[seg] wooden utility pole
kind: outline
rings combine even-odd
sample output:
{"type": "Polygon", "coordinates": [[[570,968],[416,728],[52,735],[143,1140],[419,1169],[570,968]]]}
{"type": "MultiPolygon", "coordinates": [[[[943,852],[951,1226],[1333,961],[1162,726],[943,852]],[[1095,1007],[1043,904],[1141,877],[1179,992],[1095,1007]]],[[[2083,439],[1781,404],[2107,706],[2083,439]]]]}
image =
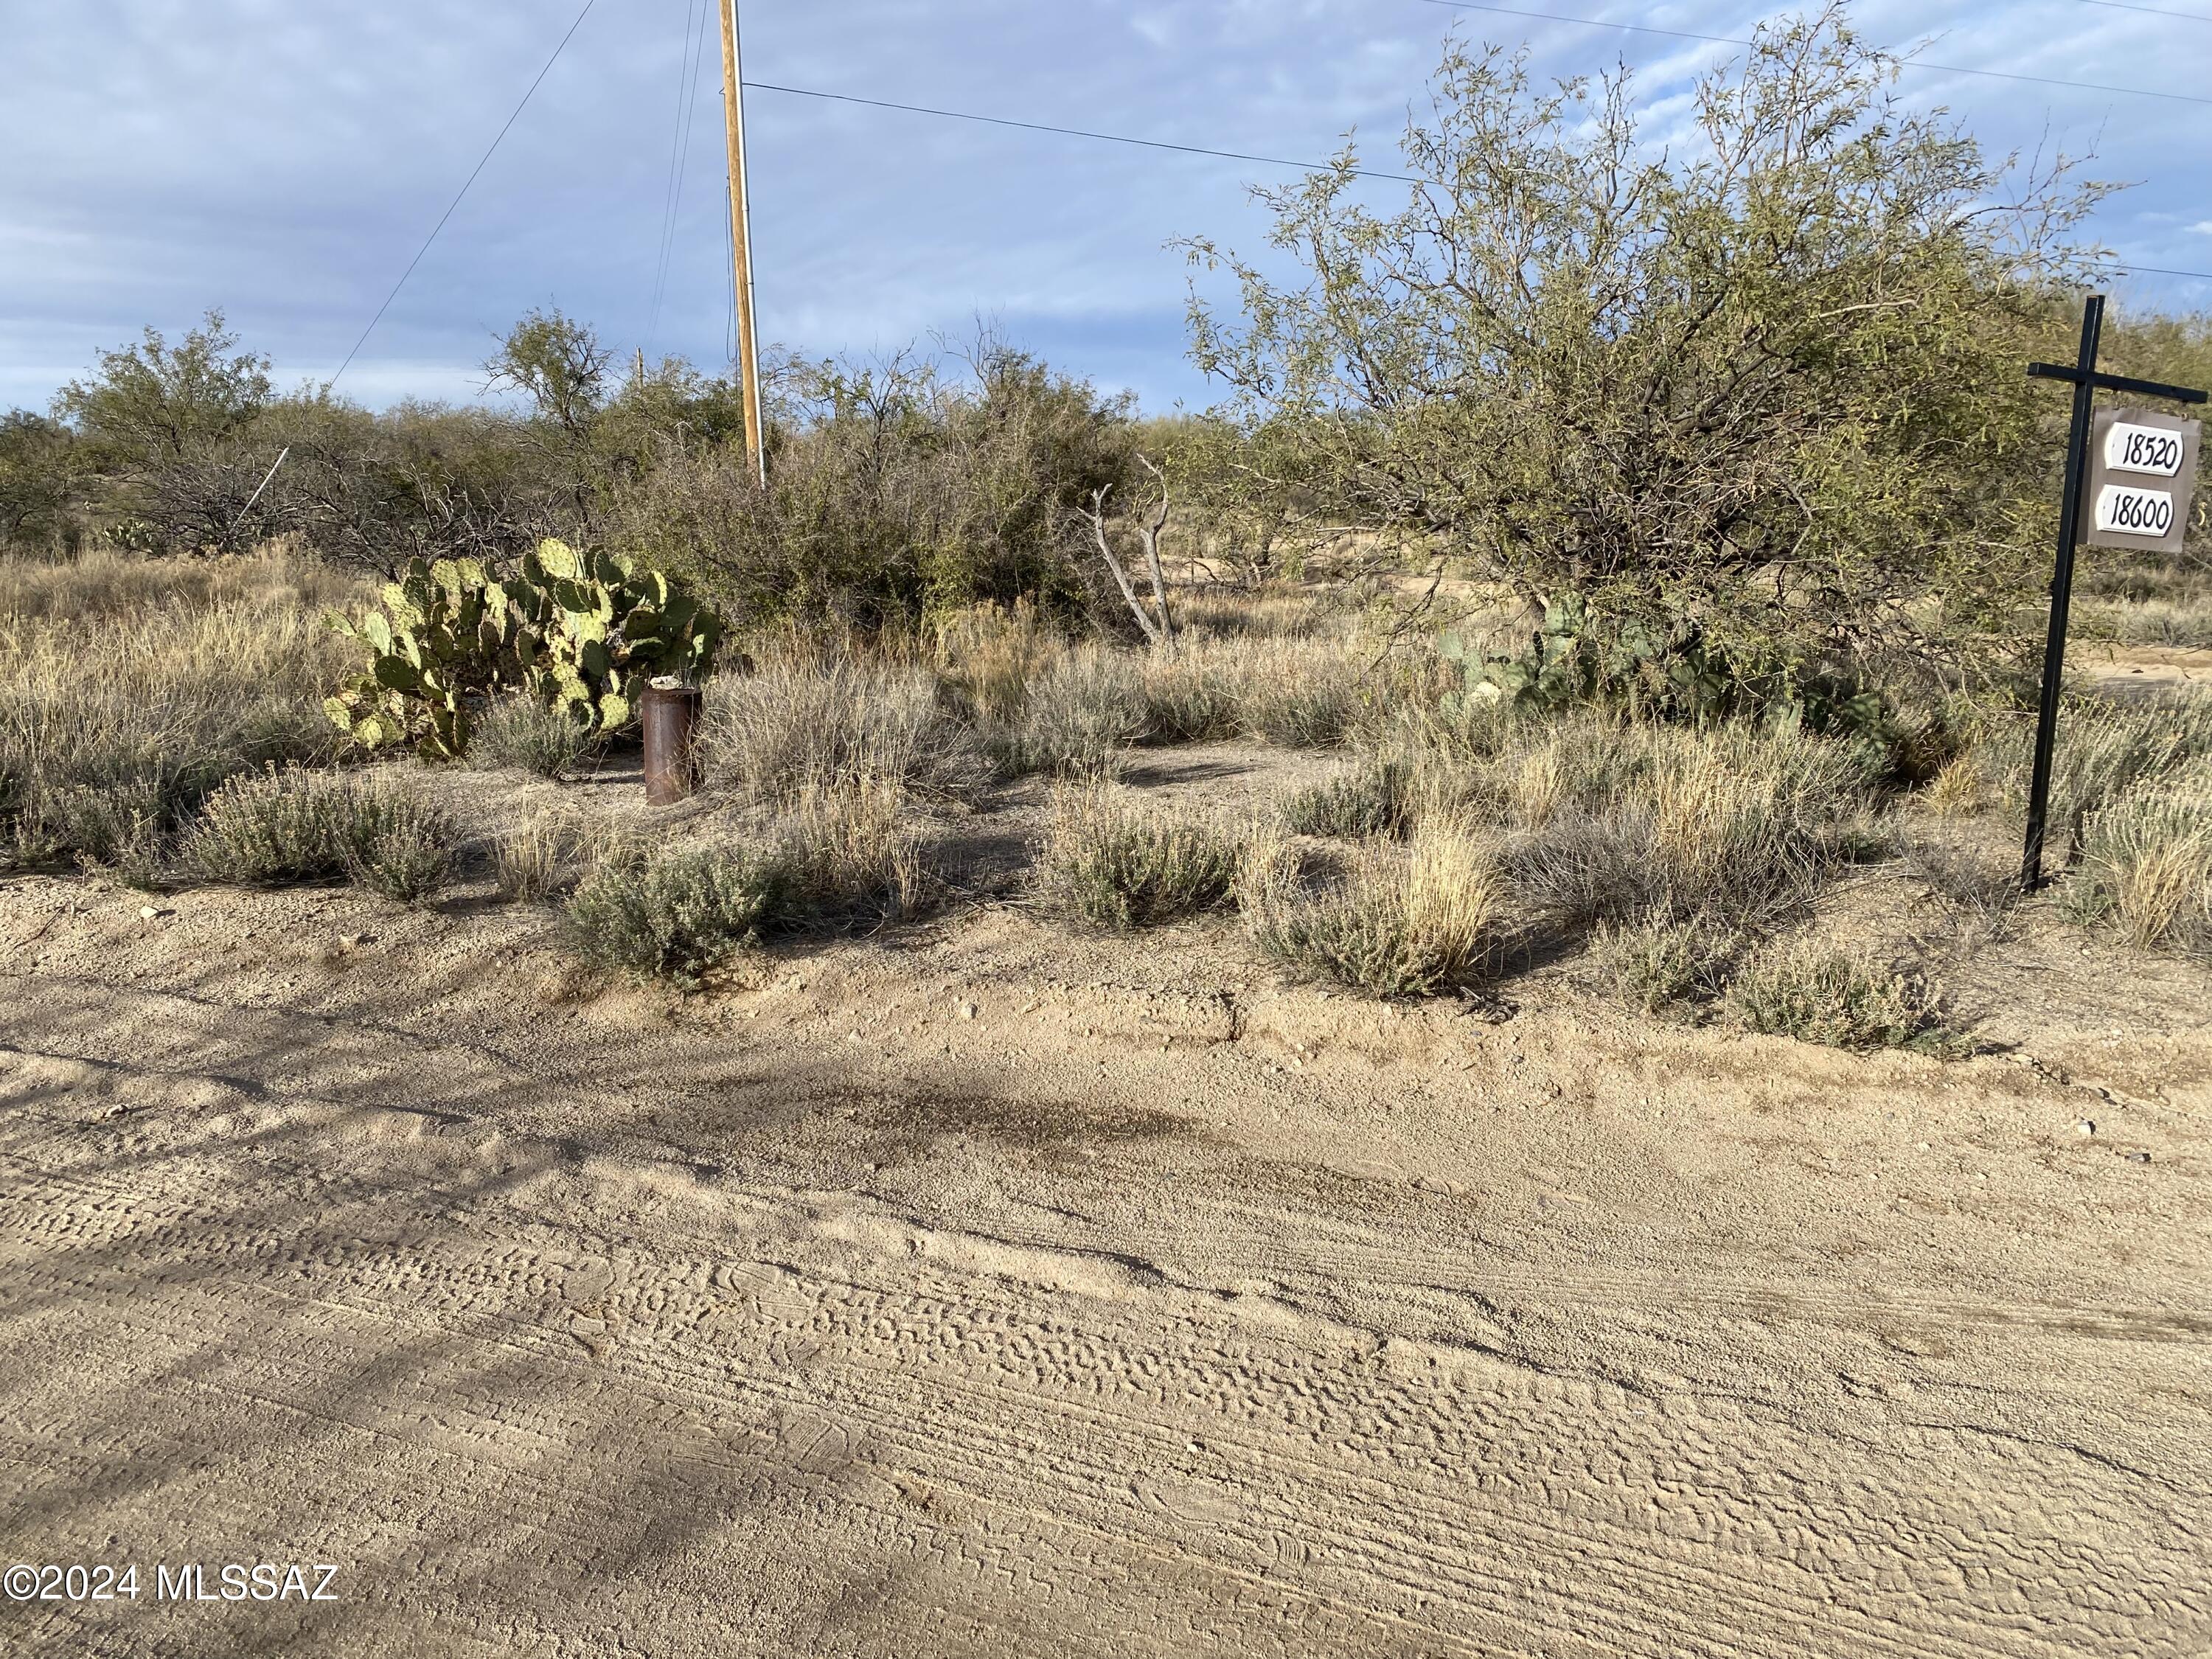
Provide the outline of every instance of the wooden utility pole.
{"type": "Polygon", "coordinates": [[[721,21],[724,90],[733,259],[733,289],[737,314],[738,352],[747,453],[757,478],[765,485],[764,434],[760,392],[750,255],[738,22],[738,0],[716,0],[721,21]]]}

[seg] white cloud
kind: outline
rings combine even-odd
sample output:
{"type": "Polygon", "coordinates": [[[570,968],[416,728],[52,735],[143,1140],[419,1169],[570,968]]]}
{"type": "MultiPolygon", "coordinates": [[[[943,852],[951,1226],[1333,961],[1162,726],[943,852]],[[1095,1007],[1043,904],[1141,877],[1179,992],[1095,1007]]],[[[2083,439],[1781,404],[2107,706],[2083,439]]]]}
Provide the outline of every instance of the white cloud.
{"type": "MultiPolygon", "coordinates": [[[[104,5],[15,8],[0,118],[0,402],[42,405],[56,384],[149,322],[174,331],[216,302],[289,380],[343,356],[574,13],[575,0],[517,0],[496,8],[392,0],[375,8],[286,7],[264,0],[108,0],[104,5]]],[[[1208,395],[1181,356],[1184,262],[1163,242],[1198,231],[1264,256],[1264,228],[1243,185],[1289,175],[1260,167],[757,92],[749,95],[763,332],[810,353],[894,344],[988,313],[1051,361],[1161,403],[1208,395]]],[[[1322,159],[1356,126],[1365,154],[1382,161],[1445,33],[1532,47],[1540,77],[1638,64],[1638,96],[1672,132],[1696,71],[1730,52],[1668,38],[1374,0],[1177,0],[1132,11],[1126,0],[852,1],[841,6],[749,6],[745,64],[757,80],[1296,159],[1322,159]]],[[[369,398],[465,391],[489,334],[532,304],[556,302],[596,324],[612,343],[721,360],[726,304],[716,65],[710,30],[665,299],[649,340],[684,0],[598,7],[374,335],[346,383],[369,398]]],[[[1907,102],[1947,101],[1996,149],[2100,145],[2100,175],[2145,180],[2102,210],[2094,233],[2149,264],[2195,265],[2203,253],[2175,231],[2203,211],[2193,182],[2212,165],[2212,126],[2176,105],[1908,70],[1899,85],[1907,102]]],[[[2068,3],[1863,0],[1856,19],[1867,37],[1900,47],[1941,31],[1925,55],[1942,63],[2186,91],[2178,22],[2068,3]]],[[[1588,0],[1687,32],[1741,34],[1747,13],[1714,0],[1682,0],[1658,15],[1588,0]]]]}

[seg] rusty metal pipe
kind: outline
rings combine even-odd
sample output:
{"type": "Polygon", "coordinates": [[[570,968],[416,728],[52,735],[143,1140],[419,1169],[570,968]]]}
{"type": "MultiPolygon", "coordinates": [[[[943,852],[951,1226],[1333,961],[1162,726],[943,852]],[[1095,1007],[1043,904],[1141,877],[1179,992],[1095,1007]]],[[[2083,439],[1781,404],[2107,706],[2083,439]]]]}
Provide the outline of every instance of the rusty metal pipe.
{"type": "Polygon", "coordinates": [[[647,803],[655,805],[672,805],[689,797],[700,783],[695,749],[696,727],[704,701],[701,689],[673,681],[654,682],[642,692],[641,711],[644,747],[644,771],[647,803]]]}

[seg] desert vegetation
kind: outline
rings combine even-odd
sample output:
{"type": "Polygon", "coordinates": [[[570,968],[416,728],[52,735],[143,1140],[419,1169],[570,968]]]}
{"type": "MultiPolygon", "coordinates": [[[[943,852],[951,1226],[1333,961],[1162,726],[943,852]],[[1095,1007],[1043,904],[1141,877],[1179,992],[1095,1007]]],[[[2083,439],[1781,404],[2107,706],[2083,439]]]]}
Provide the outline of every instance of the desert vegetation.
{"type": "MultiPolygon", "coordinates": [[[[2212,951],[2212,704],[2069,691],[2053,802],[2058,884],[2025,899],[2013,878],[2055,451],[2050,410],[2019,365],[2061,353],[2082,216],[2101,191],[2063,162],[2031,175],[1885,100],[1893,67],[1834,10],[1771,29],[1701,91],[1698,144],[1659,153],[1638,134],[1621,86],[1535,88],[1516,58],[1451,47],[1402,156],[1422,185],[1400,215],[1375,216],[1346,195],[1355,160],[1264,197],[1304,285],[1201,240],[1192,258],[1235,274],[1239,313],[1193,302],[1193,351],[1230,395],[1210,414],[1157,421],[986,336],[957,352],[775,367],[765,486],[736,450],[736,390],[674,361],[622,369],[590,329],[554,311],[523,319],[485,368],[507,406],[362,410],[313,390],[283,395],[216,314],[175,342],[151,331],[0,433],[0,851],[13,871],[106,870],[133,884],[354,882],[415,905],[471,882],[515,904],[557,906],[580,953],[608,970],[706,987],[734,963],[1006,898],[1085,929],[1212,928],[1277,969],[1386,997],[1443,996],[1560,970],[1637,1012],[1840,1044],[1959,1050],[1936,959],[2026,925],[2073,928],[2156,952],[2212,951]],[[628,764],[642,687],[660,677],[703,686],[702,796],[650,829],[579,785],[628,764]],[[1162,803],[1146,780],[1161,754],[1197,744],[1279,757],[1276,798],[1231,813],[1162,803]],[[1911,945],[1851,936],[1847,918],[1885,883],[1953,925],[1911,945]],[[996,816],[1019,825],[1018,868],[980,873],[974,846],[996,816]],[[475,805],[486,776],[532,780],[527,811],[475,805]]],[[[2190,550],[2174,564],[2093,555],[2083,573],[2085,633],[2125,645],[2207,644],[2202,501],[2190,550]]],[[[2119,325],[2113,352],[2136,373],[2206,378],[2203,320],[2140,317],[2119,325]]]]}

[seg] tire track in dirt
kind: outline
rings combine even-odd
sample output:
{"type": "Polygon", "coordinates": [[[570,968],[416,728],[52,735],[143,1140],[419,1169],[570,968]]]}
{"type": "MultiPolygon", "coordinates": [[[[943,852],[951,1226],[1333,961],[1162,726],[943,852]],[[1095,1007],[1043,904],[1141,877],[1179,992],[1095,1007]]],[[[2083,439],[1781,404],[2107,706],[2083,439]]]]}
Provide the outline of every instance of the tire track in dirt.
{"type": "MultiPolygon", "coordinates": [[[[963,1285],[939,1262],[908,1261],[950,1288],[866,1284],[898,1259],[799,1225],[791,1206],[747,1197],[782,1243],[829,1248],[830,1260],[799,1271],[601,1240],[584,1284],[624,1380],[730,1412],[742,1395],[792,1412],[836,1412],[918,1473],[985,1504],[1026,1490],[1018,1510],[1210,1562],[1233,1541],[1248,1564],[1264,1560],[1301,1522],[1333,1547],[1301,1568],[1328,1599],[1385,1613],[1449,1579],[1455,1619],[1493,1619],[1547,1644],[1613,1626],[1627,1645],[1657,1638],[1681,1651],[1730,1652],[1716,1626],[1759,1639],[1741,1651],[1814,1651],[1845,1626],[1856,1652],[1990,1652],[1989,1633],[1917,1630],[1775,1586],[1765,1547],[1802,1550],[1753,1509],[1807,1516],[1808,1489],[1832,1504],[1833,1553],[1786,1564],[1808,1585],[1851,1574],[1863,1551],[1920,1619],[1946,1587],[1913,1582],[1905,1534],[1948,1538],[1953,1559],[1981,1559],[1988,1583],[2113,1583],[2116,1559],[2007,1534],[1996,1506],[1951,1516],[1848,1473],[1808,1475],[1823,1462],[1859,1463],[1862,1453],[1692,1405],[1671,1411],[1672,1437],[1637,1437],[1626,1397],[1589,1385],[1542,1385],[1489,1363],[1408,1351],[1430,1366],[1448,1360],[1462,1381],[1427,1394],[1345,1361],[1355,1334],[1308,1322],[1301,1342],[1206,1326],[1204,1304],[1170,1296],[1166,1322],[1133,1316],[1161,1293],[1086,1298],[1072,1324],[1066,1296],[1008,1298],[1004,1278],[963,1285]],[[1170,1524],[1175,1504],[1112,1491],[1191,1431],[1225,1442],[1265,1477],[1192,1523],[1170,1524]],[[1523,1487],[1483,1512],[1399,1467],[1413,1443],[1439,1468],[1478,1468],[1513,1431],[1523,1487]],[[1652,1516],[1607,1516],[1598,1497],[1656,1481],[1712,1504],[1669,1551],[1652,1516]],[[1486,1573],[1468,1561],[1469,1558],[1605,1564],[1576,1576],[1553,1621],[1531,1618],[1545,1595],[1531,1574],[1486,1573]],[[744,1342],[700,1340],[729,1298],[708,1295],[717,1269],[755,1277],[744,1342]],[[1271,1429],[1267,1442],[1237,1442],[1239,1424],[1271,1429]],[[1363,1518],[1364,1528],[1315,1524],[1336,1513],[1363,1518]]],[[[547,1361],[574,1352],[574,1333],[548,1319],[551,1293],[574,1270],[532,1248],[468,1237],[481,1226],[513,1238],[513,1217],[476,1214],[470,1193],[386,1188],[367,1174],[351,1182],[353,1211],[331,1208],[335,1184],[297,1171],[361,1155],[363,1143],[308,1134],[285,1173],[302,1221],[277,1229],[208,1202],[149,1201],[144,1170],[129,1176],[135,1198],[88,1173],[49,1177],[27,1207],[12,1204],[0,1235],[35,1246],[36,1278],[76,1304],[112,1293],[116,1266],[57,1261],[88,1248],[127,1247],[133,1289],[176,1283],[220,1304],[247,1266],[313,1284],[314,1304],[373,1321],[422,1321],[450,1336],[490,1329],[547,1361]]],[[[2073,1469],[2014,1450],[1996,1465],[2125,1534],[2145,1532],[2073,1469]]],[[[2100,1642],[2193,1610],[2144,1593],[2090,1635],[2100,1642]]],[[[170,1178],[219,1187],[226,1172],[212,1150],[170,1166],[170,1178]]],[[[1956,1443],[1938,1437],[1896,1453],[1960,1456],[1956,1443]]],[[[2152,1547],[2128,1571],[2140,1581],[2172,1554],[2152,1547]]],[[[2041,1640],[2002,1650],[2066,1652],[2041,1640]]]]}

